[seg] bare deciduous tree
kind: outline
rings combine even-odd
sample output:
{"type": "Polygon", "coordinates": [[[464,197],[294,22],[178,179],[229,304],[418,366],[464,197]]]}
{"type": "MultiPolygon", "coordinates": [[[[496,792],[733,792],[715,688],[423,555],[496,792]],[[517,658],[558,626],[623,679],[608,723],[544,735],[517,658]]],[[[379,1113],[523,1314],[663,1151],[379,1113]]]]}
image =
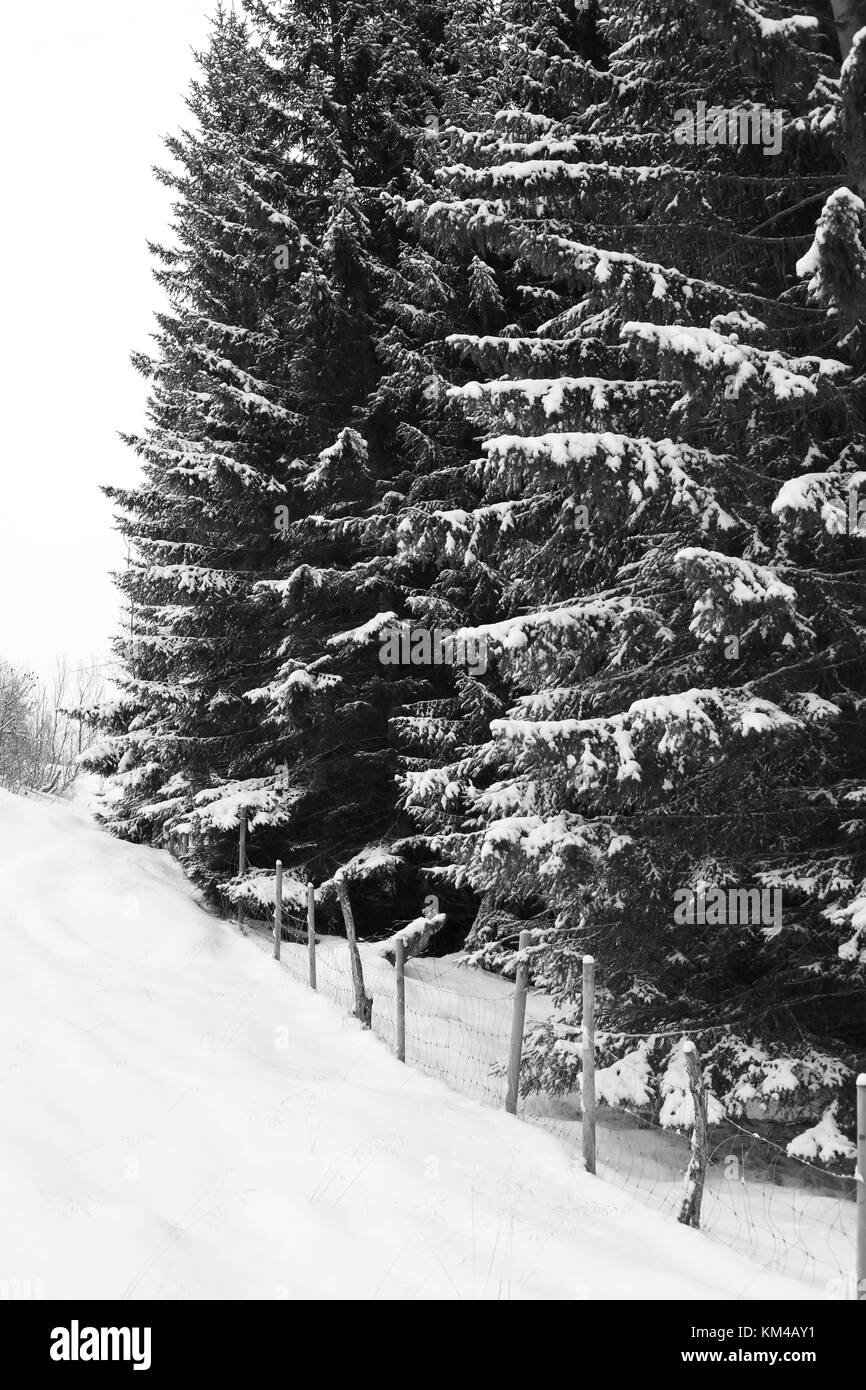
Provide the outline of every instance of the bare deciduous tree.
{"type": "Polygon", "coordinates": [[[97,704],[102,688],[102,679],[95,661],[71,670],[65,658],[58,659],[51,684],[42,683],[31,673],[18,670],[0,659],[0,785],[16,792],[36,791],[61,797],[71,796],[79,769],[79,758],[93,740],[94,732],[87,713],[97,704]]]}

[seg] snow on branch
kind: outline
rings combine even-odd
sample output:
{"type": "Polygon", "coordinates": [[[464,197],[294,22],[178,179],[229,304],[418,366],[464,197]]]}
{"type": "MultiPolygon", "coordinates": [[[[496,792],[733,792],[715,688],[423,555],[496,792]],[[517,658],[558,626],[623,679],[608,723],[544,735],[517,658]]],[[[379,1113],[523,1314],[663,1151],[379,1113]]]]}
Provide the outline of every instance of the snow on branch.
{"type": "Polygon", "coordinates": [[[838,1101],[834,1101],[824,1111],[819,1121],[813,1126],[805,1130],[787,1144],[786,1151],[790,1157],[806,1161],[830,1165],[840,1160],[849,1160],[856,1159],[857,1153],[856,1145],[842,1134],[837,1123],[838,1101]]]}
{"type": "Polygon", "coordinates": [[[587,719],[539,720],[498,719],[491,722],[493,738],[518,746],[523,758],[565,765],[574,788],[581,792],[600,787],[605,781],[641,783],[647,770],[687,773],[730,753],[732,743],[739,738],[771,739],[804,731],[804,721],[785,712],[773,702],[748,695],[745,691],[718,689],[694,689],[637,700],[623,713],[587,719]]]}
{"type": "Polygon", "coordinates": [[[269,777],[232,781],[199,792],[194,799],[192,814],[201,829],[212,828],[222,830],[232,829],[239,824],[242,811],[246,811],[250,830],[260,826],[280,825],[290,819],[291,812],[286,795],[276,783],[276,775],[269,777]]]}
{"type": "Polygon", "coordinates": [[[657,440],[608,432],[550,433],[538,436],[502,435],[481,444],[487,458],[485,471],[491,483],[525,486],[537,481],[594,489],[601,495],[615,488],[632,520],[639,503],[661,495],[677,509],[685,509],[698,519],[702,531],[714,527],[727,531],[738,524],[736,519],[718,503],[711,488],[693,477],[695,471],[723,470],[724,458],[668,438],[657,440]]]}
{"type": "Polygon", "coordinates": [[[797,613],[797,594],[793,587],[780,580],[773,570],[744,559],[697,547],[686,547],[677,552],[673,560],[683,574],[687,590],[694,599],[693,616],[689,626],[696,639],[703,644],[718,644],[735,632],[742,641],[744,624],[751,623],[764,639],[776,638],[783,646],[795,645],[794,633],[807,642],[814,636],[813,630],[797,613]]]}
{"type": "Polygon", "coordinates": [[[850,368],[838,360],[818,357],[789,358],[777,350],[765,350],[742,343],[736,334],[723,335],[714,329],[680,325],[667,325],[630,321],[622,325],[621,336],[625,339],[649,345],[663,356],[683,358],[689,367],[708,374],[720,374],[724,379],[724,399],[736,401],[745,390],[766,390],[778,401],[817,396],[820,379],[850,374],[850,368]]]}
{"type": "Polygon", "coordinates": [[[413,920],[383,941],[376,943],[373,948],[374,952],[394,964],[395,960],[397,941],[403,941],[406,959],[421,955],[434,935],[446,925],[446,913],[436,913],[429,916],[422,915],[413,920]]]}
{"type": "MultiPolygon", "coordinates": [[[[240,877],[236,877],[221,884],[220,891],[225,898],[234,903],[240,902],[273,911],[276,901],[276,874],[266,870],[252,870],[240,877]]],[[[282,879],[282,905],[290,911],[301,915],[306,912],[307,896],[307,884],[284,873],[282,879]]]]}
{"type": "Polygon", "coordinates": [[[805,473],[784,482],[770,508],[783,525],[797,531],[804,530],[807,524],[818,525],[830,536],[847,535],[854,539],[866,540],[866,525],[860,524],[859,495],[866,490],[866,471],[860,470],[845,474],[835,470],[805,473]]]}
{"type": "Polygon", "coordinates": [[[333,876],[322,883],[318,891],[324,899],[336,893],[338,884],[344,883],[348,885],[375,880],[393,881],[397,873],[404,865],[405,861],[384,846],[374,846],[360,852],[336,870],[333,876]]]}
{"type": "Polygon", "coordinates": [[[812,245],[797,263],[796,269],[799,276],[807,279],[807,289],[811,298],[841,318],[844,325],[849,328],[862,317],[866,308],[866,207],[862,198],[846,187],[834,189],[825,203],[818,221],[812,245]]]}

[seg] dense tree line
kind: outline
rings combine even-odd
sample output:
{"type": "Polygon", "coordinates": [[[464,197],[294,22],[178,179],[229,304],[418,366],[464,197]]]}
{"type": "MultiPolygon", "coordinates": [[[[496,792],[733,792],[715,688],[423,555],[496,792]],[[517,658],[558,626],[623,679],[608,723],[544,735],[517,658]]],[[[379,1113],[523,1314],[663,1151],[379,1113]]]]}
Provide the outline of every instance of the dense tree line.
{"type": "Polygon", "coordinates": [[[866,943],[866,742],[863,738],[866,502],[864,423],[866,32],[822,3],[796,10],[775,0],[565,0],[392,4],[262,0],[218,17],[189,100],[194,126],[170,142],[175,240],[153,248],[166,300],[152,354],[135,359],[152,385],[148,429],[129,441],[142,460],[142,482],[112,493],[134,560],[119,580],[130,614],[117,647],[126,675],[91,764],[114,779],[106,820],[115,833],[150,842],[178,829],[193,835],[189,870],[205,892],[266,911],[277,856],[295,883],[312,878],[336,924],[329,884],[338,868],[349,878],[361,930],[386,935],[435,892],[446,917],[439,949],[464,944],[475,964],[511,972],[520,928],[530,926],[533,977],[554,992],[560,1009],[531,1045],[526,1084],[567,1090],[577,1085],[579,962],[587,950],[600,960],[601,1010],[610,1058],[630,1052],[651,1090],[670,1043],[616,1035],[687,1030],[700,1040],[717,1091],[736,1114],[758,1097],[796,1106],[841,1095],[866,1050],[862,1001],[866,943]],[[383,660],[395,630],[451,633],[484,662],[383,660]],[[733,920],[719,904],[728,889],[779,893],[773,919],[733,920]],[[238,882],[232,860],[241,810],[249,816],[252,875],[238,882]],[[673,904],[687,889],[702,909],[680,921],[673,904]]]}

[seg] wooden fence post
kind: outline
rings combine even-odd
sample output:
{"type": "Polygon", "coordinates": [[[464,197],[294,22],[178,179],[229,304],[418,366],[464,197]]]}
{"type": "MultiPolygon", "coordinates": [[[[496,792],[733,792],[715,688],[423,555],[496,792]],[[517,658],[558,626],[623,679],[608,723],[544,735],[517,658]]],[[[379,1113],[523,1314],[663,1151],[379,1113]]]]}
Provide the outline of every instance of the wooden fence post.
{"type": "MultiPolygon", "coordinates": [[[[238,864],[238,875],[241,879],[246,872],[247,863],[246,850],[247,824],[247,813],[245,809],[241,809],[239,813],[239,841],[238,864]]],[[[242,926],[243,918],[243,911],[242,902],[239,897],[237,904],[237,923],[242,926]]]]}
{"type": "Polygon", "coordinates": [[[342,878],[336,878],[336,885],[345,923],[352,973],[355,1001],[354,1013],[365,1028],[371,1027],[372,1009],[372,999],[366,994],[362,964],[357,944],[354,921],[347,885],[342,878]]]}
{"type": "Polygon", "coordinates": [[[310,881],[307,885],[307,915],[308,937],[309,971],[309,982],[311,989],[317,990],[316,963],[315,907],[315,887],[310,881]]]}
{"type": "Polygon", "coordinates": [[[595,1077],[595,1021],[594,1016],[595,994],[595,961],[592,956],[584,955],[582,965],[582,1144],[585,1169],[592,1174],[596,1174],[596,1100],[595,1077]]]}
{"type": "Polygon", "coordinates": [[[275,889],[274,928],[274,956],[278,962],[281,957],[282,922],[282,862],[277,859],[275,869],[276,876],[275,889]]]}
{"type": "Polygon", "coordinates": [[[866,1302],[866,1073],[861,1073],[857,1079],[857,1206],[857,1300],[866,1302]]]}
{"type": "Polygon", "coordinates": [[[398,937],[395,943],[396,1014],[396,1056],[399,1061],[405,1062],[405,946],[402,938],[398,937]]]}
{"type": "MultiPolygon", "coordinates": [[[[517,968],[513,1000],[511,1033],[507,1089],[505,1106],[507,1113],[516,1114],[517,1102],[519,1090],[519,1079],[524,1030],[528,973],[528,963],[524,960],[517,968]]],[[[529,947],[531,940],[531,931],[522,930],[519,939],[519,949],[522,953],[529,947]]]]}
{"type": "Polygon", "coordinates": [[[691,1145],[691,1155],[685,1178],[684,1191],[678,1221],[699,1228],[702,1199],[708,1156],[707,1115],[706,1097],[699,1053],[694,1043],[687,1039],[683,1046],[689,1084],[694,1110],[694,1123],[691,1145]]]}

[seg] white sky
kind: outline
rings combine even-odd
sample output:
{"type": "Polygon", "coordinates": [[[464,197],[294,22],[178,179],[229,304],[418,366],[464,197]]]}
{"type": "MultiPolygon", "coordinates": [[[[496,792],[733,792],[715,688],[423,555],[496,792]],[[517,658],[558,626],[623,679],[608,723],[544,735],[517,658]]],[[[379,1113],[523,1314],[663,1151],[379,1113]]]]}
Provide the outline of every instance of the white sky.
{"type": "Polygon", "coordinates": [[[43,0],[42,5],[11,5],[4,14],[0,77],[0,117],[4,134],[0,260],[3,271],[0,304],[0,401],[3,405],[0,468],[0,656],[46,675],[61,652],[74,660],[106,659],[119,608],[108,572],[122,562],[121,540],[112,530],[110,505],[98,490],[101,483],[130,483],[136,476],[136,457],[117,439],[117,430],[137,431],[143,422],[146,385],[128,362],[131,349],[148,349],[161,294],[151,278],[147,241],[165,239],[171,195],[152,178],[151,165],[163,162],[162,137],[186,123],[184,96],[194,71],[191,48],[203,46],[216,0],[80,0],[43,0]]]}

